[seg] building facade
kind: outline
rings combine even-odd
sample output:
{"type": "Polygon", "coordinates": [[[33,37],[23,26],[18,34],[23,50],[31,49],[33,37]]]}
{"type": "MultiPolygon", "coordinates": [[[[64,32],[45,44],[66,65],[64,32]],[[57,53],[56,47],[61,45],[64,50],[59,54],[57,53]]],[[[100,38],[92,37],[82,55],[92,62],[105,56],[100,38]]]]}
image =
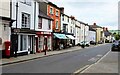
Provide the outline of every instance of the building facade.
{"type": "Polygon", "coordinates": [[[1,1],[0,4],[0,54],[4,56],[2,57],[6,56],[6,52],[5,51],[6,49],[5,42],[10,42],[11,37],[10,39],[11,33],[11,25],[13,21],[11,18],[10,13],[10,1],[8,0],[3,0],[5,1],[1,1]]]}
{"type": "Polygon", "coordinates": [[[104,35],[103,28],[97,25],[96,24],[95,22],[93,25],[90,25],[92,28],[96,30],[96,41],[97,43],[101,41],[102,42],[104,42],[104,35]]]}
{"type": "Polygon", "coordinates": [[[36,31],[36,35],[37,33],[36,40],[36,50],[37,52],[41,52],[47,50],[52,50],[52,44],[51,46],[52,42],[52,18],[51,18],[47,15],[39,10],[39,14],[38,17],[39,15],[38,19],[38,23],[35,28],[37,29],[35,29],[36,31]]]}
{"type": "Polygon", "coordinates": [[[35,21],[37,18],[36,16],[35,18],[36,12],[35,10],[37,9],[36,6],[36,2],[32,1],[34,0],[29,1],[23,0],[12,0],[12,19],[13,19],[17,20],[12,24],[12,29],[11,40],[12,44],[11,49],[11,55],[20,55],[34,53],[36,52],[35,45],[35,34],[36,36],[35,29],[35,25],[36,25],[35,21]]]}

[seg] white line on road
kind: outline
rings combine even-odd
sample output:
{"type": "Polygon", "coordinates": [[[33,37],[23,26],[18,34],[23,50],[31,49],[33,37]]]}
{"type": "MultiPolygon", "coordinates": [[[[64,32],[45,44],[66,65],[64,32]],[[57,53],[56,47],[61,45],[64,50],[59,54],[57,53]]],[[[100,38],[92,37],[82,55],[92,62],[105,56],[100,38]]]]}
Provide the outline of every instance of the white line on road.
{"type": "Polygon", "coordinates": [[[84,66],[83,68],[81,68],[73,73],[76,73],[74,74],[79,73],[88,67],[90,66],[88,65],[84,66]]]}
{"type": "Polygon", "coordinates": [[[100,59],[95,63],[91,65],[82,71],[80,72],[83,73],[93,66],[94,65],[98,63],[104,58],[111,52],[111,50],[108,52],[100,59]]]}

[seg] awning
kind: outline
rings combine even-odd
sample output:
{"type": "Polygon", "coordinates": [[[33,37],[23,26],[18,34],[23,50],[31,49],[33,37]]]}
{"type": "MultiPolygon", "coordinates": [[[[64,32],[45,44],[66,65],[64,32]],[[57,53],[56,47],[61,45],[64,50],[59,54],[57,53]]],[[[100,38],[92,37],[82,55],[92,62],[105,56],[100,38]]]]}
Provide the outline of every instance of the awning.
{"type": "Polygon", "coordinates": [[[69,35],[65,35],[70,39],[77,39],[73,37],[75,36],[69,35]]]}
{"type": "Polygon", "coordinates": [[[65,34],[53,33],[57,38],[62,39],[67,39],[67,36],[66,38],[65,34]]]}

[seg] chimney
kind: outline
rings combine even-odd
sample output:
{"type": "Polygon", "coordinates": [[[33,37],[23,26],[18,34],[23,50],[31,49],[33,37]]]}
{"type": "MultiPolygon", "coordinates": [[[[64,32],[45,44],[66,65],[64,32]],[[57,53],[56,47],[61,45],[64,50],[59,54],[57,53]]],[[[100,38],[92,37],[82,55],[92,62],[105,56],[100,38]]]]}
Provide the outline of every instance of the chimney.
{"type": "Polygon", "coordinates": [[[65,14],[64,13],[64,7],[60,7],[61,13],[65,14]]]}
{"type": "Polygon", "coordinates": [[[92,24],[96,26],[96,23],[94,23],[92,24]]]}

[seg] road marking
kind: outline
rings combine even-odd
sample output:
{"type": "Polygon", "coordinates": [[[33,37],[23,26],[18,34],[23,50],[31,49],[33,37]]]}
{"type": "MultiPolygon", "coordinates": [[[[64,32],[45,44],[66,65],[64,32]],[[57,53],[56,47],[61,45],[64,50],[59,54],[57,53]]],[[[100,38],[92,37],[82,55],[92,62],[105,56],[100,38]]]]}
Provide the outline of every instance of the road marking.
{"type": "Polygon", "coordinates": [[[86,71],[94,65],[98,63],[104,58],[111,52],[111,50],[107,52],[103,57],[99,59],[96,63],[92,64],[88,67],[79,73],[84,73],[86,71]]]}
{"type": "Polygon", "coordinates": [[[79,69],[72,74],[78,74],[79,73],[88,67],[90,66],[88,65],[84,66],[84,67],[79,69]]]}
{"type": "Polygon", "coordinates": [[[99,57],[104,56],[102,55],[96,55],[99,57]]]}

